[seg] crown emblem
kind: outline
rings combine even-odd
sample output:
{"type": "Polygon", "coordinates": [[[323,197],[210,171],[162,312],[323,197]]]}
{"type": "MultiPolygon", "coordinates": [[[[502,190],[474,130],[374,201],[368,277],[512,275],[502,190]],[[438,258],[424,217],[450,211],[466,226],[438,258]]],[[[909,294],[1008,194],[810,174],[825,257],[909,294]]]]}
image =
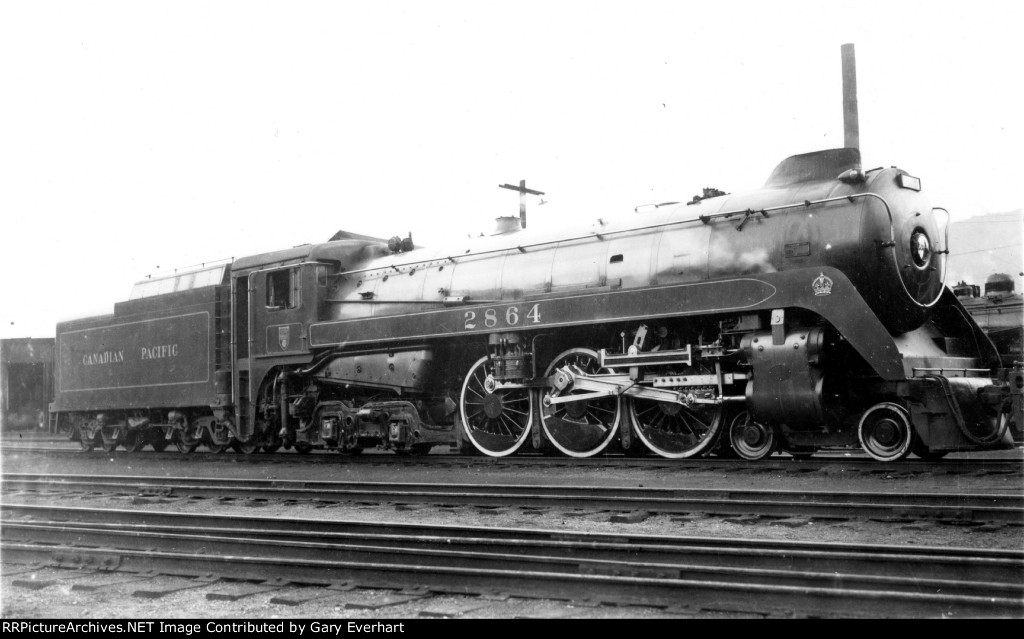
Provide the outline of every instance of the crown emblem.
{"type": "Polygon", "coordinates": [[[822,273],[820,273],[818,277],[813,280],[812,285],[812,289],[815,296],[819,296],[830,295],[833,285],[833,280],[822,273]]]}

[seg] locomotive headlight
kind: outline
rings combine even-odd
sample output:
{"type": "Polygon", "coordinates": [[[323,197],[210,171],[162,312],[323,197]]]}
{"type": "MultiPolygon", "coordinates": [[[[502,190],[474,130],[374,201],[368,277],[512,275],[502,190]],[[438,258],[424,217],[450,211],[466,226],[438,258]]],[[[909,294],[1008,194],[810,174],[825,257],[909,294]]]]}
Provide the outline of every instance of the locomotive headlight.
{"type": "Polygon", "coordinates": [[[922,268],[929,266],[932,254],[930,241],[926,233],[922,229],[917,229],[912,233],[910,242],[912,259],[917,267],[922,268]]]}

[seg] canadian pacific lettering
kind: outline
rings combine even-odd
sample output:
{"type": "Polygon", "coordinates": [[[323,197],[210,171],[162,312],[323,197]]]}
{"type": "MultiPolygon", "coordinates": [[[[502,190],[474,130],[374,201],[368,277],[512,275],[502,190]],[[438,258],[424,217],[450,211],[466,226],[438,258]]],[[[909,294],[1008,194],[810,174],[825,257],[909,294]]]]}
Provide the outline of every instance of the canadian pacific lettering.
{"type": "Polygon", "coordinates": [[[141,352],[141,360],[159,359],[178,356],[178,344],[169,344],[167,345],[158,345],[150,347],[142,347],[141,352]]]}
{"type": "Polygon", "coordinates": [[[88,353],[83,356],[83,364],[87,366],[105,364],[119,363],[124,361],[124,350],[117,351],[103,351],[96,353],[88,353]]]}

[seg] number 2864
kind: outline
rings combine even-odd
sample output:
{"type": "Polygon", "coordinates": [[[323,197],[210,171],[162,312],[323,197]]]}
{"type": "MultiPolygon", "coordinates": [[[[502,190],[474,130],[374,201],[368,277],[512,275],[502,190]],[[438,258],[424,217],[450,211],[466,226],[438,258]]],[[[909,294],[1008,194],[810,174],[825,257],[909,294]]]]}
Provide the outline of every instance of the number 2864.
{"type": "Polygon", "coordinates": [[[481,327],[488,328],[517,326],[521,324],[541,324],[541,312],[538,304],[534,304],[523,316],[518,306],[510,306],[504,309],[503,315],[493,308],[489,308],[482,311],[474,310],[466,310],[464,316],[464,330],[472,330],[481,327]]]}

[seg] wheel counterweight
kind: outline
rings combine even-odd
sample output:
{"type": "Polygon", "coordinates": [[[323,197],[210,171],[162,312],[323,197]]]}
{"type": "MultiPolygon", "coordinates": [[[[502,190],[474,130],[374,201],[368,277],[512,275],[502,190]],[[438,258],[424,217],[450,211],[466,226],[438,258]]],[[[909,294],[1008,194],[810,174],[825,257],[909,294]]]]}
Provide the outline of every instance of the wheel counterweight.
{"type": "MultiPolygon", "coordinates": [[[[541,422],[545,435],[558,450],[571,457],[589,457],[602,452],[615,437],[622,415],[622,401],[616,396],[541,406],[541,422]]],[[[568,366],[580,372],[589,374],[608,373],[613,371],[601,368],[599,356],[595,351],[583,348],[574,348],[559,354],[548,367],[544,377],[549,377],[558,369],[568,366]]]]}
{"type": "Polygon", "coordinates": [[[661,456],[668,458],[687,458],[701,453],[714,443],[723,420],[724,406],[699,404],[693,406],[636,398],[629,398],[629,415],[635,434],[649,449],[661,456]]]}

